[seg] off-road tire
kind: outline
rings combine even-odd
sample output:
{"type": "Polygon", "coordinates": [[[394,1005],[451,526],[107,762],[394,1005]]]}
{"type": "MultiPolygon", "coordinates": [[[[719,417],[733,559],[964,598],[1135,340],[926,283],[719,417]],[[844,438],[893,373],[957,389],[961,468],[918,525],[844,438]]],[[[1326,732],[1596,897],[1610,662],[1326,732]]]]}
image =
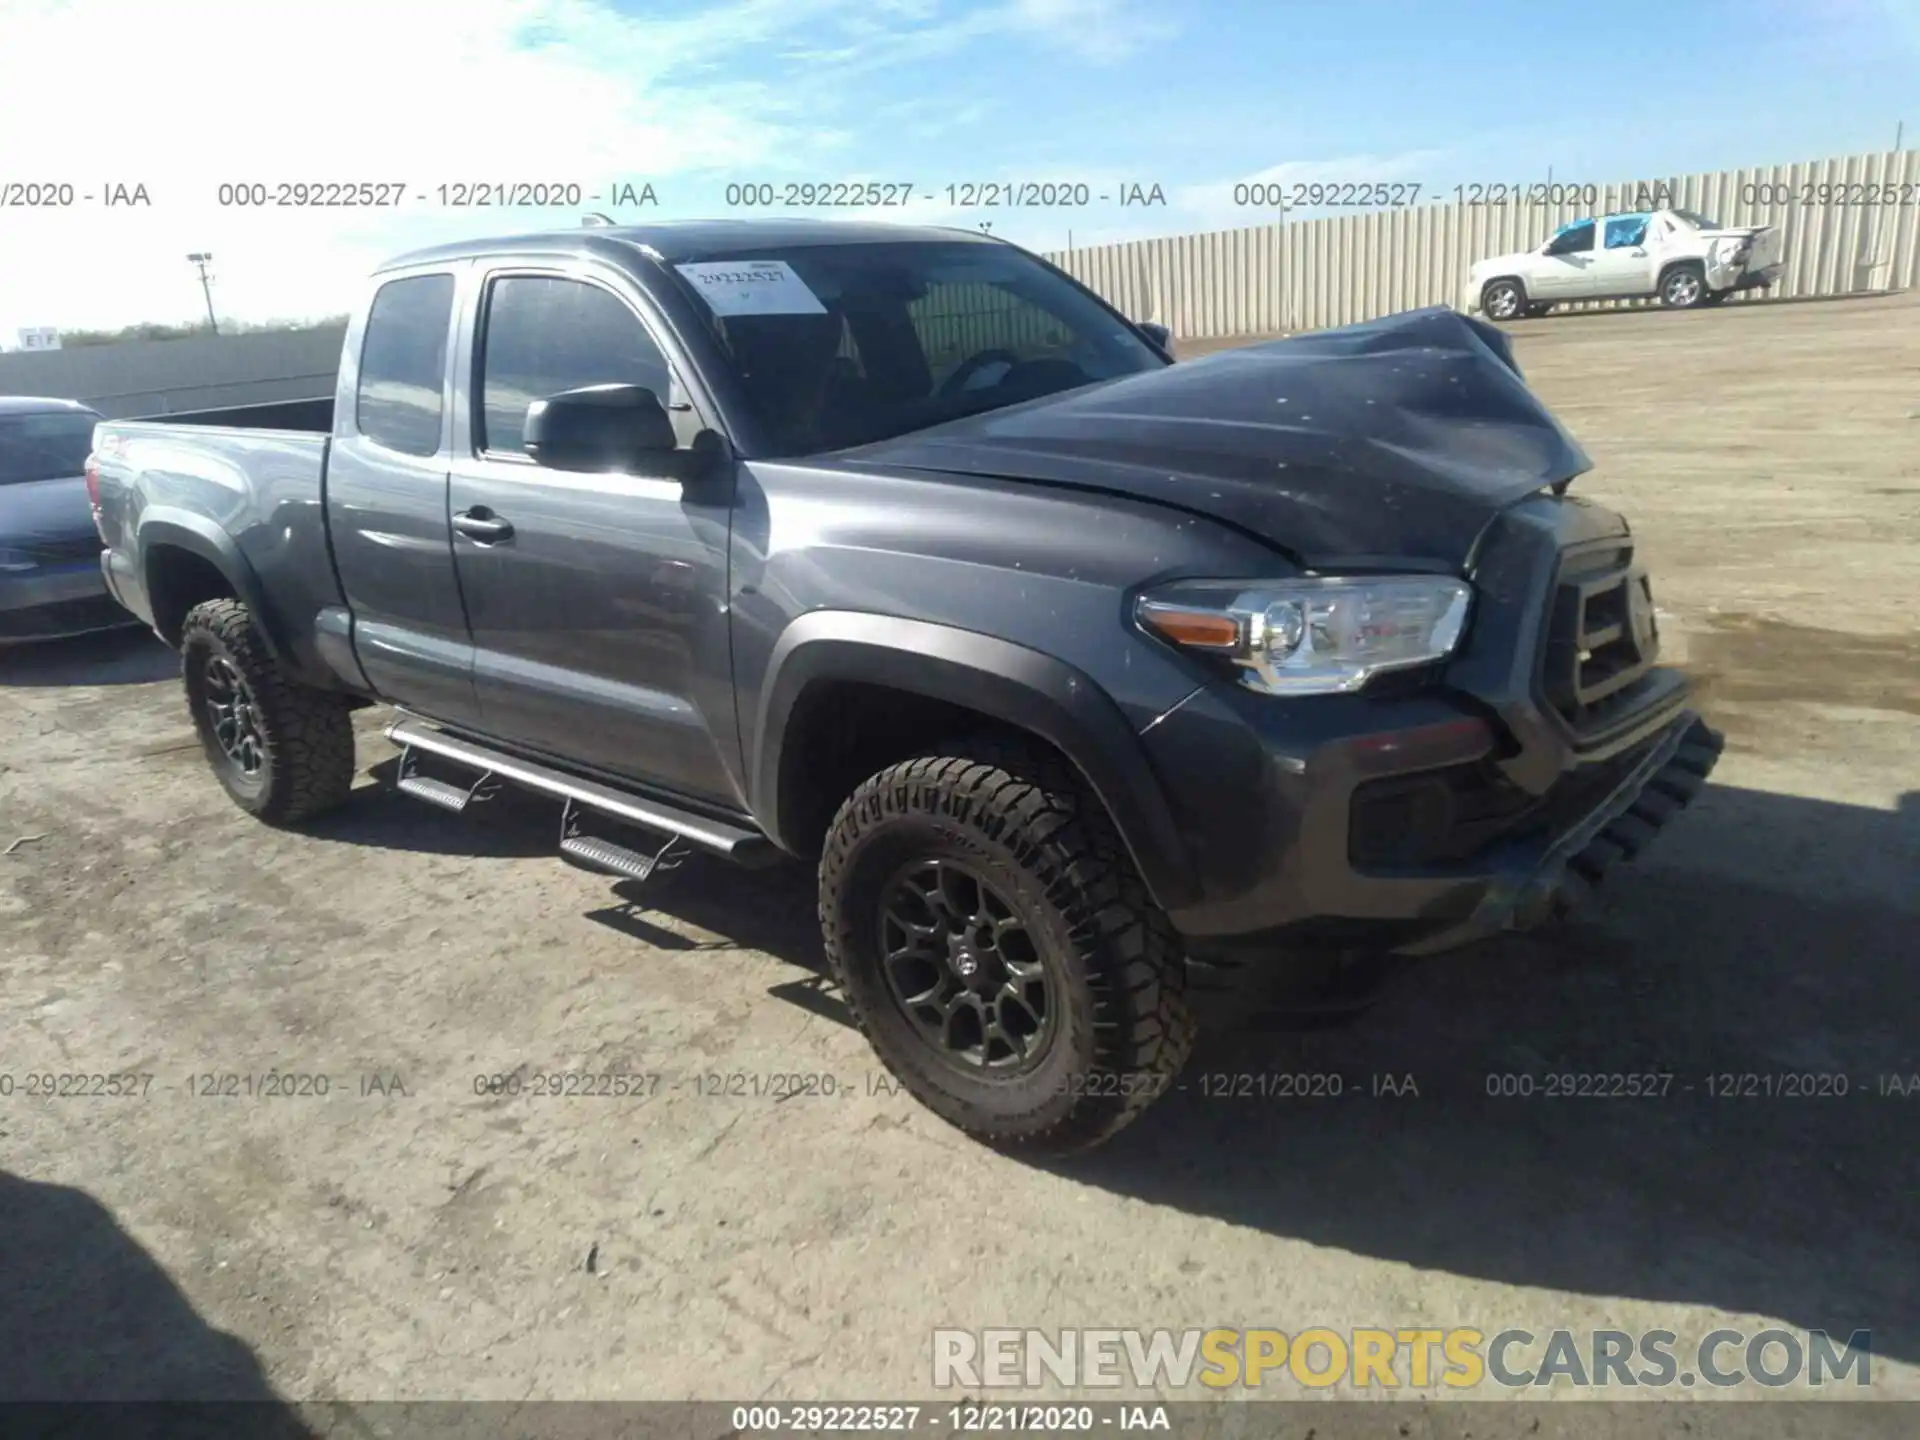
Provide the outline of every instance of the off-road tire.
{"type": "Polygon", "coordinates": [[[224,598],[196,605],[185,618],[180,646],[183,678],[193,722],[216,777],[237,806],[260,820],[278,826],[291,825],[337,805],[348,796],[356,768],[350,697],[302,685],[288,678],[276,664],[247,606],[224,598]],[[217,656],[229,662],[248,688],[263,753],[257,776],[248,777],[220,745],[206,701],[206,665],[217,656]]]}
{"type": "Polygon", "coordinates": [[[1192,1047],[1195,1027],[1187,1005],[1185,962],[1176,934],[1152,898],[1103,808],[1063,760],[1015,742],[972,742],[891,766],[863,782],[840,808],[827,834],[819,872],[819,911],[828,961],[862,1030],[887,1069],[928,1108],[978,1140],[1014,1150],[1057,1155],[1090,1148],[1115,1135],[1173,1083],[1192,1047]],[[1004,1078],[959,1073],[908,1018],[882,970],[879,910],[886,879],[921,858],[945,858],[976,867],[1023,917],[1045,965],[1058,1025],[1035,1070],[1004,1078]]]}

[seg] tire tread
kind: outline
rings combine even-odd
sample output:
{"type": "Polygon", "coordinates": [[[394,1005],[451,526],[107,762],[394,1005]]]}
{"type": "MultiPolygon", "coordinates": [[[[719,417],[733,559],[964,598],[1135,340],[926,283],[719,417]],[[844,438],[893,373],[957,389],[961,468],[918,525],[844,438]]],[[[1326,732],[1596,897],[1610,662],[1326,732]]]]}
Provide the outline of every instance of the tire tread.
{"type": "Polygon", "coordinates": [[[1163,911],[1155,904],[1111,821],[1064,760],[1013,740],[976,740],[891,766],[864,781],[843,803],[829,830],[820,866],[820,917],[829,963],[862,1031],[891,1073],[925,1102],[929,1082],[875,1044],[875,1030],[844,975],[847,919],[839,907],[840,888],[857,841],[870,827],[891,818],[919,813],[961,823],[1011,850],[1065,922],[1094,999],[1095,1065],[1130,1081],[1115,1094],[1088,1093],[1049,1128],[1009,1135],[949,1096],[936,1110],[966,1132],[987,1142],[1056,1153],[1093,1147],[1120,1131],[1169,1086],[1189,1056],[1196,1030],[1186,1002],[1186,971],[1180,941],[1163,911]]]}
{"type": "Polygon", "coordinates": [[[288,678],[273,658],[248,607],[238,600],[220,599],[201,603],[188,612],[180,644],[183,658],[196,632],[208,633],[228,653],[255,695],[273,766],[284,772],[271,777],[259,807],[241,806],[271,825],[291,825],[334,807],[348,797],[356,767],[354,737],[347,697],[307,686],[288,678]]]}

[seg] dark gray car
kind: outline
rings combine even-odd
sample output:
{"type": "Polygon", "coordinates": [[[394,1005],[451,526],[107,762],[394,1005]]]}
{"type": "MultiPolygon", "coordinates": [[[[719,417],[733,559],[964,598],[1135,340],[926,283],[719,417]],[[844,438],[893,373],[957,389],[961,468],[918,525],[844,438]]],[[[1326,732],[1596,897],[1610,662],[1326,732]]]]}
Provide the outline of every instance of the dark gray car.
{"type": "Polygon", "coordinates": [[[233,413],[100,427],[97,457],[109,582],[183,656],[187,698],[214,771],[238,805],[270,823],[293,823],[343,799],[355,773],[350,709],[377,700],[396,706],[401,790],[457,811],[512,783],[556,798],[563,855],[639,882],[697,852],[751,865],[797,856],[817,865],[825,953],[875,1051],[918,1097],[961,1128],[1000,1143],[1061,1149],[1098,1143],[1173,1081],[1202,1012],[1242,1013],[1271,991],[1449,947],[1554,914],[1650,839],[1703,784],[1720,744],[1689,709],[1686,679],[1658,663],[1651,588],[1623,519],[1564,493],[1588,458],[1526,387],[1498,330],[1441,309],[1173,364],[1162,332],[1134,324],[1042,259],[978,233],[774,220],[612,228],[455,245],[404,257],[378,273],[348,330],[335,400],[244,423],[233,413]]]}
{"type": "Polygon", "coordinates": [[[76,402],[56,398],[0,397],[0,643],[58,638],[137,622],[108,592],[101,571],[102,542],[95,527],[84,470],[98,413],[76,402]]]}

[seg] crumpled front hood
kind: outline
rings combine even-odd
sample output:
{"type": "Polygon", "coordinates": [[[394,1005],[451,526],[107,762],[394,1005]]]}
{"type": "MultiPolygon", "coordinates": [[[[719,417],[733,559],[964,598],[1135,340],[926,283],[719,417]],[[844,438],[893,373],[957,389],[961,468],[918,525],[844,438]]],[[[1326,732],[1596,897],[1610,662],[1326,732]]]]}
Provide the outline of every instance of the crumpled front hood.
{"type": "Polygon", "coordinates": [[[1031,480],[1129,495],[1204,514],[1267,540],[1313,569],[1401,566],[1458,571],[1493,515],[1514,501],[1590,469],[1588,455],[1525,386],[1501,331],[1443,306],[1333,330],[1216,353],[1191,362],[986,413],[844,452],[839,459],[866,468],[902,467],[1031,480]]]}
{"type": "Polygon", "coordinates": [[[95,533],[84,476],[65,478],[0,485],[0,547],[61,541],[95,533]]]}

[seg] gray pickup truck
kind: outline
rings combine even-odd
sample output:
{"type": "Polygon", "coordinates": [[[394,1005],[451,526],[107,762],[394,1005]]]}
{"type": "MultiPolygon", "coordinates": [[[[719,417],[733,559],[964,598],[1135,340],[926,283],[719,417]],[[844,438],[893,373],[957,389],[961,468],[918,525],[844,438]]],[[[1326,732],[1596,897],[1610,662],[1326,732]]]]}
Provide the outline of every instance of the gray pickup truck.
{"type": "Polygon", "coordinates": [[[562,854],[637,882],[699,851],[751,866],[794,856],[816,862],[825,955],[879,1058],[938,1115],[995,1144],[1062,1151],[1105,1140],[1173,1081],[1205,1013],[1245,1013],[1298,979],[1435,951],[1554,917],[1647,841],[1701,788],[1720,750],[1676,671],[1659,666],[1651,590],[1620,517],[1563,492],[1589,460],[1526,387],[1498,330],[1442,308],[1174,364],[1165,330],[1132,322],[1044,260],[984,234],[851,223],[749,221],[606,228],[450,245],[401,257],[377,273],[347,335],[336,394],[253,423],[102,423],[87,470],[110,588],[182,655],[186,698],[215,774],[239,806],[271,824],[295,823],[346,798],[355,772],[350,710],[391,704],[399,790],[459,812],[509,784],[555,798],[562,854]]]}

